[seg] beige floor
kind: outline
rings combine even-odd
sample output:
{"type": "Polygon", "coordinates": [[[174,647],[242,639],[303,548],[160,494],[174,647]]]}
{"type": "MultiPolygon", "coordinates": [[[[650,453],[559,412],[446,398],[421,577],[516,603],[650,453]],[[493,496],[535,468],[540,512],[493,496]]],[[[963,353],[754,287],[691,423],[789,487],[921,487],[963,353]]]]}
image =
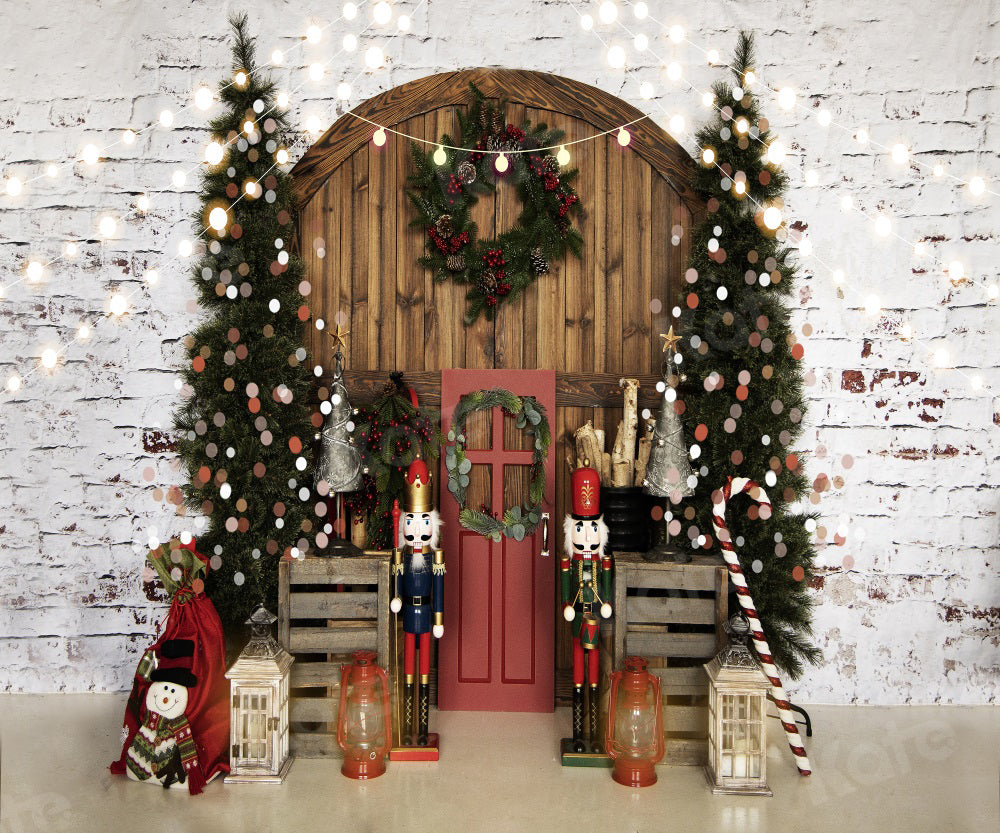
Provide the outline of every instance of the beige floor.
{"type": "Polygon", "coordinates": [[[2,742],[0,829],[3,833],[74,831],[156,832],[161,831],[384,831],[593,832],[753,831],[903,831],[907,833],[998,830],[998,758],[1000,747],[1000,712],[994,708],[904,708],[814,707],[815,734],[808,745],[815,772],[810,779],[799,778],[773,721],[768,766],[774,798],[711,796],[701,771],[695,768],[661,767],[658,785],[634,791],[613,783],[607,771],[561,768],[556,757],[557,740],[569,725],[566,710],[549,715],[434,713],[433,726],[442,734],[442,760],[436,764],[391,764],[387,775],[363,785],[343,778],[335,761],[296,760],[284,786],[227,786],[215,782],[198,798],[133,783],[109,774],[105,765],[117,755],[123,697],[111,695],[0,695],[2,742]]]}

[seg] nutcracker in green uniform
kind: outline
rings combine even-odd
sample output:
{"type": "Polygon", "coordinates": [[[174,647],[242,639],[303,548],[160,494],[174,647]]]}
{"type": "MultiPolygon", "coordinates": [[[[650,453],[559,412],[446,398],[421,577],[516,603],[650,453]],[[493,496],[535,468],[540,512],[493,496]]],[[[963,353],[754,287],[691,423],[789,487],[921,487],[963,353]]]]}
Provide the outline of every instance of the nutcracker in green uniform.
{"type": "Polygon", "coordinates": [[[608,529],[600,512],[600,483],[597,471],[585,465],[572,473],[572,512],[564,521],[564,552],[560,566],[561,595],[564,617],[571,624],[573,635],[573,733],[574,751],[583,752],[587,748],[584,739],[584,705],[583,688],[585,680],[589,685],[589,734],[592,751],[598,751],[599,723],[599,662],[600,620],[611,617],[612,572],[613,568],[611,556],[607,553],[608,529]]]}

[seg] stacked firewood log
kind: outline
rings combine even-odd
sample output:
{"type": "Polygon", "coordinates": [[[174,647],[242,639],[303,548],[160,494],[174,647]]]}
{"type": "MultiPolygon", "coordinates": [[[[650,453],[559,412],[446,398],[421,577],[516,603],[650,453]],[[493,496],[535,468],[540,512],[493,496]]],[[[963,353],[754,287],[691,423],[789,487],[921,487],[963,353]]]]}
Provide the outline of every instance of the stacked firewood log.
{"type": "Polygon", "coordinates": [[[619,383],[624,392],[623,417],[618,426],[613,446],[609,451],[605,451],[605,431],[594,427],[591,420],[573,433],[574,452],[567,455],[567,462],[571,470],[584,465],[590,465],[598,471],[602,484],[616,487],[625,486],[642,486],[650,453],[653,424],[653,419],[640,420],[637,408],[639,381],[633,378],[622,378],[619,383]]]}

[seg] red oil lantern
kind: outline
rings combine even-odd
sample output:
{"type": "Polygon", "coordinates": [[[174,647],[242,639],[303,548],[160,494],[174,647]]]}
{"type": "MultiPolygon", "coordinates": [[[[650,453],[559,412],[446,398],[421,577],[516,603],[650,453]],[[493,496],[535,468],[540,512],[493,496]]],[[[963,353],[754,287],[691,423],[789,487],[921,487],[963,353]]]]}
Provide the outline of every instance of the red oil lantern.
{"type": "Polygon", "coordinates": [[[344,754],[342,773],[349,778],[370,779],[382,775],[386,770],[385,759],[391,747],[390,691],[385,671],[376,664],[377,654],[369,650],[360,650],[353,653],[353,664],[342,666],[341,693],[338,717],[337,741],[344,754]]]}
{"type": "Polygon", "coordinates": [[[606,733],[606,749],[614,764],[613,777],[615,781],[630,787],[650,786],[656,782],[655,764],[662,759],[665,750],[663,736],[662,709],[659,679],[646,670],[647,662],[644,658],[632,656],[625,658],[625,670],[611,674],[610,695],[606,733]]]}

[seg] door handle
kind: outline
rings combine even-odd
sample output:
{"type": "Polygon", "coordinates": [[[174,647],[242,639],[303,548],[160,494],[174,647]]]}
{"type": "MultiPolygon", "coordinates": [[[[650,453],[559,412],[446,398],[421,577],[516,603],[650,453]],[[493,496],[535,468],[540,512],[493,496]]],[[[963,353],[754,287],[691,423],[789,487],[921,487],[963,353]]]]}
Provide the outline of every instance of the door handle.
{"type": "Polygon", "coordinates": [[[542,546],[541,557],[549,557],[549,547],[548,543],[549,533],[549,523],[550,515],[546,511],[541,514],[542,527],[542,546]]]}

